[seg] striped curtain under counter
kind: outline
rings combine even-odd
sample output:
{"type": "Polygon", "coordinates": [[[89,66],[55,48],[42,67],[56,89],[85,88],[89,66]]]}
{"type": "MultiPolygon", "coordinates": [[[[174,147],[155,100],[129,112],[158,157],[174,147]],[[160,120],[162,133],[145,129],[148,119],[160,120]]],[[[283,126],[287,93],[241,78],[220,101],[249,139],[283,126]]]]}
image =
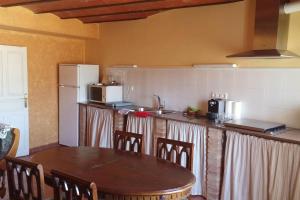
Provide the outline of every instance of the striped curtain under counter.
{"type": "Polygon", "coordinates": [[[147,118],[142,117],[138,117],[130,114],[129,116],[128,114],[127,122],[126,131],[136,133],[143,134],[144,140],[143,139],[143,144],[144,148],[143,153],[150,155],[152,154],[153,134],[153,121],[154,121],[153,117],[145,117],[147,118]]]}
{"type": "Polygon", "coordinates": [[[206,186],[205,182],[206,168],[206,143],[207,131],[206,127],[194,124],[187,123],[169,120],[167,122],[167,138],[170,139],[193,143],[194,145],[194,157],[193,162],[192,171],[196,178],[196,182],[192,189],[192,195],[206,195],[206,186]]]}
{"type": "Polygon", "coordinates": [[[300,145],[268,140],[252,136],[244,135],[234,132],[227,131],[227,137],[226,142],[224,174],[222,194],[222,199],[225,200],[279,200],[300,200],[300,145]]]}
{"type": "Polygon", "coordinates": [[[114,114],[113,115],[113,110],[109,109],[102,109],[90,106],[88,106],[87,109],[87,139],[87,146],[98,147],[109,148],[113,148],[113,122],[114,122],[113,118],[114,114]]]}

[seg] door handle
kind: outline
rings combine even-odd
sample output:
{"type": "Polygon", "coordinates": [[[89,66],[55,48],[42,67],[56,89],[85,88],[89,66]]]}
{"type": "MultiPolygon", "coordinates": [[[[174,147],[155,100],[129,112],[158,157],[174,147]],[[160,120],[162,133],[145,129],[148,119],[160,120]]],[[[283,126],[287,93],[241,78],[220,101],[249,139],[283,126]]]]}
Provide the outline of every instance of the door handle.
{"type": "Polygon", "coordinates": [[[27,103],[28,99],[26,96],[24,99],[24,107],[27,108],[28,106],[28,101],[27,103]]]}

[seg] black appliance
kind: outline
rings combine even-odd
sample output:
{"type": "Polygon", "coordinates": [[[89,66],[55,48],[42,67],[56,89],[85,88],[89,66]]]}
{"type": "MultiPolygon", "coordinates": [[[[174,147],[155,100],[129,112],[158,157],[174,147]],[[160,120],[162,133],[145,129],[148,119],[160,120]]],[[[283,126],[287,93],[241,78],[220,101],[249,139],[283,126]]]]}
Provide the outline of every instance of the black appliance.
{"type": "Polygon", "coordinates": [[[210,99],[208,102],[208,111],[207,115],[208,119],[213,120],[218,120],[224,118],[225,114],[225,107],[226,101],[223,99],[210,99]]]}

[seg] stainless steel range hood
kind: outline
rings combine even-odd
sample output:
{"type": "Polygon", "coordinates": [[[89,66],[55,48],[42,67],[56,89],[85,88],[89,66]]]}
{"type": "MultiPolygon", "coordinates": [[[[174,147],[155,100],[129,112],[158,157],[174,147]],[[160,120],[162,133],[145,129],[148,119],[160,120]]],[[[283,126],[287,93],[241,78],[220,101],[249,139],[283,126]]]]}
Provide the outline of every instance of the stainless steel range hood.
{"type": "Polygon", "coordinates": [[[262,49],[258,50],[253,50],[236,54],[234,54],[226,57],[228,57],[228,58],[232,57],[243,58],[259,58],[264,59],[262,58],[269,59],[275,59],[288,58],[292,58],[299,57],[298,55],[287,50],[271,49],[262,49]]]}
{"type": "Polygon", "coordinates": [[[253,50],[248,51],[227,56],[227,57],[252,58],[266,58],[271,59],[290,58],[299,57],[299,56],[287,50],[288,35],[289,25],[289,15],[284,12],[284,5],[293,6],[292,3],[286,4],[286,0],[256,0],[255,26],[254,38],[253,45],[253,50]]]}

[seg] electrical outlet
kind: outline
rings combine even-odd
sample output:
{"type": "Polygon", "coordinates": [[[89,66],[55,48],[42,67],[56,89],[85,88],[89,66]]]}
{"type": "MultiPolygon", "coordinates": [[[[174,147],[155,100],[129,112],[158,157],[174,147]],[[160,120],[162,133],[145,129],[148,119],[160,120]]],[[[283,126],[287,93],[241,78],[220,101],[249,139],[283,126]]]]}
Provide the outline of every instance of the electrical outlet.
{"type": "Polygon", "coordinates": [[[224,99],[228,99],[229,95],[227,92],[223,93],[215,92],[211,92],[211,98],[217,98],[224,99]]]}
{"type": "Polygon", "coordinates": [[[224,99],[228,99],[229,97],[229,95],[226,91],[224,94],[224,99]]]}
{"type": "Polygon", "coordinates": [[[211,92],[211,97],[212,99],[216,98],[216,93],[215,92],[211,92]]]}

